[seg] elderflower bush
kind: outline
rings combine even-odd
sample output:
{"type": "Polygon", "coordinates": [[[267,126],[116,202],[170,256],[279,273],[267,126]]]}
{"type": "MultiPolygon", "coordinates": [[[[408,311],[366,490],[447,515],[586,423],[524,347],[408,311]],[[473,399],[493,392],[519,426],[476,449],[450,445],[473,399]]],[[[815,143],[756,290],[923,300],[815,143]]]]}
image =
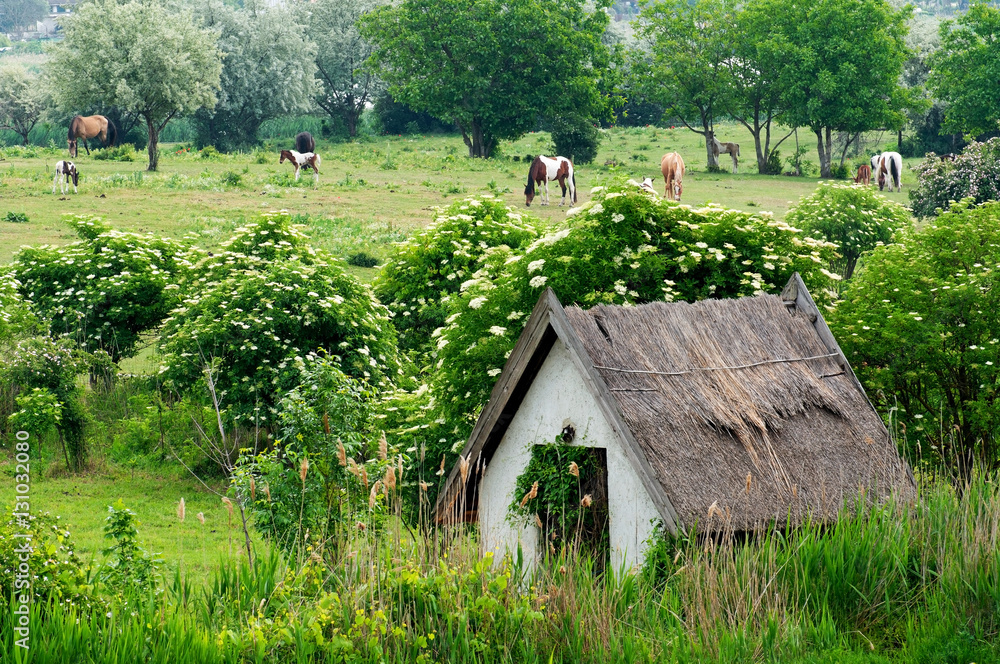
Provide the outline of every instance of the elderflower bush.
{"type": "Polygon", "coordinates": [[[996,433],[1000,424],[1000,324],[995,313],[1000,309],[1000,203],[992,202],[976,208],[967,200],[956,204],[918,231],[910,227],[899,232],[898,243],[877,248],[866,261],[866,269],[848,284],[843,299],[830,319],[831,328],[877,409],[900,424],[901,442],[908,447],[913,459],[938,460],[968,471],[973,457],[996,463],[996,433]]]}
{"type": "Polygon", "coordinates": [[[835,243],[839,246],[838,255],[831,263],[831,270],[841,275],[845,280],[850,278],[862,254],[890,241],[897,230],[911,224],[912,218],[908,209],[882,196],[872,188],[861,185],[824,182],[819,185],[814,193],[801,199],[786,214],[785,221],[789,224],[803,229],[808,235],[835,243]]]}
{"type": "Polygon", "coordinates": [[[51,334],[72,339],[87,351],[104,350],[115,362],[135,354],[142,334],[158,326],[180,299],[178,281],[190,267],[194,253],[187,244],[168,239],[113,230],[98,217],[79,215],[70,217],[69,223],[82,239],[62,247],[45,246],[24,248],[14,258],[14,275],[20,283],[20,292],[36,314],[48,321],[51,334]]]}
{"type": "Polygon", "coordinates": [[[24,333],[29,333],[35,329],[36,322],[29,310],[28,304],[22,298],[20,292],[20,283],[13,272],[0,275],[0,343],[24,333]]]}
{"type": "Polygon", "coordinates": [[[831,301],[836,276],[827,270],[835,246],[809,236],[767,213],[753,214],[712,206],[697,209],[655,198],[628,184],[619,184],[597,192],[593,200],[570,212],[570,227],[542,236],[520,253],[489,256],[473,282],[455,298],[447,324],[434,332],[436,369],[430,380],[436,406],[426,412],[435,434],[429,436],[433,458],[460,449],[536,302],[546,287],[553,287],[562,304],[588,308],[601,303],[628,306],[652,301],[697,300],[780,292],[793,272],[799,272],[820,304],[831,301]]]}
{"type": "Polygon", "coordinates": [[[951,203],[970,197],[976,203],[1000,199],[1000,138],[993,138],[983,143],[973,142],[964,149],[954,162],[941,160],[932,152],[914,169],[918,184],[908,194],[915,214],[921,217],[934,216],[942,210],[948,210],[951,203]]]}
{"type": "Polygon", "coordinates": [[[485,254],[495,248],[519,249],[537,237],[536,220],[506,206],[500,199],[486,195],[455,202],[446,209],[436,208],[434,221],[422,232],[398,246],[393,256],[382,269],[375,286],[376,296],[392,310],[402,348],[417,349],[426,345],[433,330],[444,324],[451,300],[462,289],[462,285],[480,268],[485,254]]]}

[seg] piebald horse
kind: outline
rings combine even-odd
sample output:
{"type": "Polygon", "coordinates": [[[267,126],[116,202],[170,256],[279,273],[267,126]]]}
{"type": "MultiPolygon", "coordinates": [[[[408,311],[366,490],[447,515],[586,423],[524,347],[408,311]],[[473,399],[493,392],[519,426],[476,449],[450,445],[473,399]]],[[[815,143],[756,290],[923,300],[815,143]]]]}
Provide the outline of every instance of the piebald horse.
{"type": "Polygon", "coordinates": [[[901,190],[902,156],[897,152],[885,152],[872,158],[873,170],[879,186],[880,192],[885,186],[888,182],[890,193],[895,188],[897,192],[901,190]]]}
{"type": "Polygon", "coordinates": [[[300,176],[300,172],[303,167],[308,167],[314,170],[315,183],[319,180],[319,168],[321,164],[321,159],[319,155],[311,152],[304,153],[300,153],[294,150],[281,150],[280,155],[279,164],[283,164],[286,160],[291,162],[293,166],[295,175],[295,180],[298,181],[300,176]]]}
{"type": "Polygon", "coordinates": [[[78,186],[78,172],[75,164],[71,161],[65,161],[61,160],[56,163],[53,184],[53,195],[55,192],[57,183],[59,184],[61,195],[67,192],[70,180],[72,181],[74,193],[78,193],[77,184],[78,186]],[[60,179],[63,175],[65,179],[60,179]]]}
{"type": "Polygon", "coordinates": [[[740,147],[738,143],[727,142],[725,143],[719,141],[713,135],[713,154],[717,157],[721,154],[730,154],[732,161],[732,173],[737,173],[738,167],[738,158],[740,155],[740,147]]]}
{"type": "Polygon", "coordinates": [[[535,196],[536,183],[545,187],[541,205],[549,204],[548,187],[548,181],[557,180],[562,188],[562,198],[560,205],[565,204],[567,189],[569,189],[571,203],[575,204],[577,200],[574,169],[571,161],[564,157],[559,156],[552,158],[539,155],[531,164],[525,189],[526,207],[529,207],[535,196]]]}
{"type": "Polygon", "coordinates": [[[665,197],[677,201],[681,201],[682,187],[682,181],[685,170],[685,166],[682,158],[680,154],[676,152],[664,154],[661,161],[661,169],[665,182],[665,197]]]}
{"type": "Polygon", "coordinates": [[[76,158],[78,154],[77,140],[82,138],[88,155],[90,154],[87,139],[98,138],[105,146],[114,145],[117,141],[117,130],[114,124],[105,117],[100,115],[95,115],[86,117],[77,115],[71,121],[68,133],[69,152],[72,157],[76,158]]]}
{"type": "Polygon", "coordinates": [[[295,136],[295,150],[300,153],[315,153],[315,140],[309,132],[301,132],[295,136]]]}
{"type": "Polygon", "coordinates": [[[865,164],[858,167],[858,172],[853,182],[862,184],[866,186],[870,185],[872,175],[872,171],[869,165],[865,164]]]}

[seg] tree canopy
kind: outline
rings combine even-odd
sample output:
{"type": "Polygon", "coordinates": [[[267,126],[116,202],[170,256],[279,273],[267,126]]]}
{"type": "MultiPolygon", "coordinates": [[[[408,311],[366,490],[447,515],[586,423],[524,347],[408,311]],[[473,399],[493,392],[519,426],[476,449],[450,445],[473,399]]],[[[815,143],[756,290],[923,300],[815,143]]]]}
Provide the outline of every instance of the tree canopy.
{"type": "Polygon", "coordinates": [[[932,68],[929,85],[941,99],[949,104],[945,112],[945,128],[974,135],[997,131],[1000,126],[1000,97],[996,94],[1000,79],[1000,49],[997,45],[1000,34],[1000,9],[982,3],[974,5],[956,21],[941,25],[941,47],[931,58],[932,68]]]}
{"type": "Polygon", "coordinates": [[[24,68],[11,66],[0,68],[0,129],[8,129],[20,135],[27,146],[28,136],[39,120],[47,105],[47,91],[38,78],[30,75],[24,68]]]}
{"type": "Polygon", "coordinates": [[[367,63],[374,50],[372,44],[362,36],[357,26],[359,17],[386,3],[382,0],[318,0],[300,5],[299,18],[306,27],[307,36],[317,45],[316,63],[319,85],[315,95],[316,104],[333,118],[343,122],[350,136],[356,136],[358,122],[364,110],[384,88],[382,81],[367,63]]]}
{"type": "Polygon", "coordinates": [[[215,106],[220,85],[221,55],[216,44],[217,32],[197,26],[192,15],[185,11],[171,11],[159,4],[133,0],[124,3],[113,0],[95,0],[79,5],[79,10],[64,20],[65,40],[53,50],[48,70],[59,106],[70,112],[92,106],[116,106],[144,117],[148,133],[148,170],[158,169],[158,134],[175,117],[215,106]]]}
{"type": "Polygon", "coordinates": [[[500,139],[516,139],[534,127],[539,115],[553,115],[564,109],[598,109],[602,105],[594,68],[606,51],[601,39],[609,19],[601,1],[593,12],[583,0],[404,0],[398,4],[377,9],[361,18],[361,34],[375,45],[372,62],[396,99],[439,118],[453,120],[460,128],[471,157],[489,157],[500,139]]]}
{"type": "Polygon", "coordinates": [[[35,22],[45,17],[48,7],[45,0],[5,0],[0,7],[0,34],[7,32],[16,34],[29,27],[34,28],[35,22]]]}
{"type": "Polygon", "coordinates": [[[291,11],[277,7],[268,7],[260,0],[249,0],[239,9],[215,0],[204,7],[202,14],[205,26],[220,32],[218,46],[224,55],[217,103],[213,109],[201,109],[195,116],[200,144],[212,144],[220,150],[227,151],[255,144],[260,125],[270,119],[309,111],[315,86],[315,63],[316,45],[302,37],[303,27],[297,23],[291,11]]]}

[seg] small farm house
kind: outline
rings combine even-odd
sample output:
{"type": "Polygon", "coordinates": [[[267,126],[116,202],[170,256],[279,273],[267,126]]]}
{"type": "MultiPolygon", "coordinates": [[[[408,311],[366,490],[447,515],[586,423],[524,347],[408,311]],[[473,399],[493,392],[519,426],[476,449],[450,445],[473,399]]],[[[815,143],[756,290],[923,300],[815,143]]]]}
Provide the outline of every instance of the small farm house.
{"type": "MultiPolygon", "coordinates": [[[[587,478],[576,475],[582,462],[571,468],[581,493],[570,492],[578,520],[585,507],[605,515],[591,523],[602,532],[606,560],[615,570],[642,562],[647,545],[661,527],[673,533],[724,529],[748,531],[774,524],[793,526],[807,518],[830,520],[845,503],[914,498],[915,481],[797,273],[781,294],[696,302],[652,303],[633,307],[600,305],[589,310],[562,306],[551,288],[541,296],[437,502],[437,517],[441,523],[477,520],[484,551],[494,551],[496,561],[520,548],[529,564],[553,545],[552,523],[546,515],[517,513],[547,487],[545,477],[530,484],[522,475],[539,453],[590,447],[587,478]]],[[[556,464],[553,478],[569,466],[556,464]]]]}

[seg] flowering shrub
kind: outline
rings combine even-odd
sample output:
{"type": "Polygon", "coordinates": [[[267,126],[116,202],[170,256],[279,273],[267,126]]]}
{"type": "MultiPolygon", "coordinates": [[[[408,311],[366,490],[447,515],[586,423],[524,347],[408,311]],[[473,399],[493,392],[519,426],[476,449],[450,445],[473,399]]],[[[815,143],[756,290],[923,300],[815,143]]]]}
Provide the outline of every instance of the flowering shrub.
{"type": "Polygon", "coordinates": [[[443,325],[451,300],[471,274],[480,268],[484,257],[492,248],[505,246],[514,249],[522,247],[539,236],[532,219],[525,220],[521,214],[506,206],[501,200],[485,196],[456,202],[447,208],[437,210],[435,220],[422,232],[400,245],[389,262],[383,267],[375,286],[376,296],[392,310],[402,349],[417,349],[427,343],[433,330],[443,325]]]}
{"type": "Polygon", "coordinates": [[[962,201],[921,230],[903,228],[896,244],[877,248],[866,261],[866,269],[850,282],[831,320],[831,327],[877,408],[899,422],[912,453],[929,460],[943,460],[967,472],[977,451],[990,466],[997,463],[996,431],[1000,423],[1000,325],[995,314],[1000,308],[1000,203],[989,203],[973,209],[970,201],[962,201]]]}
{"type": "Polygon", "coordinates": [[[58,517],[54,517],[47,512],[37,512],[26,518],[21,517],[15,520],[8,511],[7,518],[0,525],[0,600],[7,606],[14,606],[12,598],[22,593],[30,593],[32,603],[43,604],[51,600],[54,606],[67,602],[86,606],[94,602],[86,587],[88,575],[80,558],[76,555],[70,532],[62,527],[58,517]],[[21,586],[17,579],[17,571],[20,563],[24,562],[22,549],[28,541],[31,545],[27,561],[30,572],[30,587],[21,586]],[[23,539],[25,533],[30,534],[31,540],[23,539]]]}
{"type": "Polygon", "coordinates": [[[296,362],[320,349],[337,354],[344,372],[384,388],[401,371],[395,344],[395,335],[387,310],[374,299],[369,289],[334,264],[314,257],[309,265],[297,259],[283,259],[258,270],[236,270],[220,281],[210,283],[181,302],[181,306],[172,312],[161,338],[164,377],[174,386],[185,390],[202,381],[206,366],[213,366],[213,377],[220,401],[234,421],[271,428],[280,396],[295,386],[300,373],[296,362]]]}
{"type": "Polygon", "coordinates": [[[82,239],[62,247],[45,246],[22,249],[15,257],[14,270],[22,295],[42,318],[48,320],[51,334],[71,338],[86,350],[105,350],[115,362],[135,354],[142,334],[158,326],[178,300],[177,280],[190,264],[191,252],[187,245],[173,240],[116,231],[96,217],[77,215],[68,221],[82,239]]]}
{"type": "Polygon", "coordinates": [[[889,200],[876,192],[873,188],[860,185],[829,183],[821,183],[814,193],[802,198],[785,216],[786,223],[800,228],[813,237],[837,243],[839,256],[831,263],[831,269],[847,280],[851,277],[859,258],[862,254],[890,241],[895,231],[912,223],[911,215],[905,207],[889,200]]]}
{"type": "Polygon", "coordinates": [[[35,322],[30,313],[27,303],[25,303],[20,294],[20,283],[12,272],[5,274],[0,274],[0,342],[22,333],[29,332],[34,328],[35,322]]]}
{"type": "Polygon", "coordinates": [[[827,271],[835,245],[809,237],[767,213],[753,214],[713,206],[697,209],[658,199],[629,184],[620,184],[596,191],[593,200],[570,212],[571,220],[568,227],[541,237],[520,253],[500,252],[487,257],[487,265],[468,280],[454,301],[446,325],[435,332],[437,361],[431,383],[436,405],[428,411],[428,422],[438,428],[430,439],[432,457],[461,448],[479,410],[486,400],[535,303],[545,288],[552,286],[563,304],[590,307],[600,303],[630,305],[659,300],[695,300],[780,292],[793,272],[799,272],[821,304],[833,298],[831,287],[839,277],[827,271]]]}
{"type": "Polygon", "coordinates": [[[952,202],[970,198],[976,203],[1000,199],[1000,138],[993,138],[983,143],[974,142],[967,146],[954,161],[942,161],[932,152],[914,169],[918,180],[917,186],[910,190],[909,194],[914,214],[921,217],[934,216],[939,210],[947,210],[952,202]]]}

